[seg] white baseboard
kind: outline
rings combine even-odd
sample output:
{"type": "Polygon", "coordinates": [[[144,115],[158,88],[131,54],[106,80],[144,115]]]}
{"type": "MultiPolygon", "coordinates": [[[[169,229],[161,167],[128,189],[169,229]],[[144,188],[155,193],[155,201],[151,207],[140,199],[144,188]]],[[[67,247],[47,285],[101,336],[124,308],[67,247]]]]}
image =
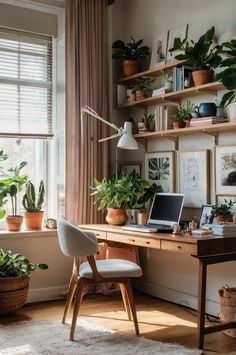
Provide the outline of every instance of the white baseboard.
{"type": "MultiPolygon", "coordinates": [[[[150,283],[144,281],[140,282],[135,282],[134,286],[136,289],[156,297],[162,299],[178,304],[186,306],[191,308],[197,311],[197,307],[198,301],[197,296],[189,294],[173,289],[150,283]]],[[[213,300],[206,299],[206,312],[211,315],[218,316],[220,309],[220,303],[213,300]]]]}
{"type": "Polygon", "coordinates": [[[39,302],[43,301],[47,301],[63,298],[65,297],[63,296],[67,290],[68,286],[66,285],[61,285],[61,286],[46,288],[40,288],[30,289],[28,295],[27,299],[27,303],[39,302]]]}

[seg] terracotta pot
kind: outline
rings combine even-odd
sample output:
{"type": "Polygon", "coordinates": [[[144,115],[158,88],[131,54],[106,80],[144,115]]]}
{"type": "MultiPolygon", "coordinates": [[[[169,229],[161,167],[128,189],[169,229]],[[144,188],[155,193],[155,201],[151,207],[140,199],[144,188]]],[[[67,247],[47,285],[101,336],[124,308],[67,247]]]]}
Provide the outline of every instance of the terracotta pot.
{"type": "Polygon", "coordinates": [[[0,278],[0,315],[16,312],[20,307],[22,307],[26,301],[27,297],[30,279],[30,275],[22,275],[24,276],[0,278]]]}
{"type": "Polygon", "coordinates": [[[133,75],[139,72],[140,67],[140,63],[138,61],[132,60],[125,60],[121,62],[122,74],[124,77],[133,75]]]}
{"type": "Polygon", "coordinates": [[[23,217],[18,215],[14,216],[10,215],[6,217],[6,220],[8,231],[19,231],[21,230],[21,226],[23,221],[23,217]]]}
{"type": "Polygon", "coordinates": [[[146,212],[139,212],[138,215],[138,224],[142,225],[147,223],[148,219],[148,213],[146,212]]]}
{"type": "Polygon", "coordinates": [[[186,127],[185,126],[185,122],[183,121],[179,121],[177,122],[172,122],[173,126],[174,129],[178,129],[186,127]]]}
{"type": "Polygon", "coordinates": [[[190,120],[186,120],[185,123],[185,127],[190,127],[190,120]]]}
{"type": "Polygon", "coordinates": [[[194,80],[194,85],[197,86],[209,83],[213,81],[213,77],[214,73],[212,70],[197,70],[192,72],[193,82],[194,80]]]}
{"type": "Polygon", "coordinates": [[[233,220],[232,215],[219,215],[215,217],[217,223],[224,222],[232,222],[233,220]]]}
{"type": "Polygon", "coordinates": [[[128,218],[125,208],[116,208],[118,209],[112,208],[107,208],[107,212],[106,219],[107,223],[113,225],[123,225],[127,222],[128,218]]]}
{"type": "Polygon", "coordinates": [[[42,229],[42,222],[44,214],[44,211],[41,211],[37,212],[25,212],[24,215],[25,228],[31,230],[37,230],[42,229]]]}
{"type": "Polygon", "coordinates": [[[144,100],[147,96],[145,92],[141,90],[137,90],[135,93],[136,102],[137,101],[144,100]]]}

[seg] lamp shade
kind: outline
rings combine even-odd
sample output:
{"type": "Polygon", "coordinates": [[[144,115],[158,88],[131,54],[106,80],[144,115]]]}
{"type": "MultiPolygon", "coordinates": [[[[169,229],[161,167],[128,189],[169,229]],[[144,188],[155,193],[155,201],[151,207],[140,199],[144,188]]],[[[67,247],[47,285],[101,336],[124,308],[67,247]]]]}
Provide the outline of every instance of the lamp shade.
{"type": "Polygon", "coordinates": [[[132,133],[132,123],[130,122],[125,122],[124,127],[124,132],[118,142],[117,147],[123,149],[127,149],[134,150],[139,149],[137,142],[133,136],[132,133]]]}

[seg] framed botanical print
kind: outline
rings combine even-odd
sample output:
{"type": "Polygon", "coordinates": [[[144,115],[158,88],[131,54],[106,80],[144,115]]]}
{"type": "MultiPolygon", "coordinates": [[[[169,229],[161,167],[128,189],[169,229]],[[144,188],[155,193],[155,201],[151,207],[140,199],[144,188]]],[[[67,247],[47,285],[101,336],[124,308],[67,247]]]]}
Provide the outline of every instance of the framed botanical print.
{"type": "Polygon", "coordinates": [[[150,69],[157,67],[164,64],[166,60],[167,53],[168,37],[168,31],[160,33],[159,33],[154,36],[152,44],[152,49],[150,65],[150,69]]]}
{"type": "Polygon", "coordinates": [[[156,183],[162,187],[163,192],[173,192],[174,188],[174,153],[170,151],[168,152],[145,153],[145,179],[149,181],[150,184],[156,183]]]}
{"type": "Polygon", "coordinates": [[[185,194],[184,207],[192,207],[199,208],[203,205],[208,203],[209,201],[209,151],[197,151],[185,152],[185,151],[177,153],[178,181],[178,192],[185,194]]]}
{"type": "Polygon", "coordinates": [[[216,194],[229,195],[236,195],[236,145],[230,146],[215,146],[215,176],[216,194]]]}
{"type": "Polygon", "coordinates": [[[128,175],[129,175],[134,172],[140,176],[141,176],[141,162],[137,161],[138,162],[120,162],[119,167],[119,171],[120,173],[124,173],[128,175]]]}
{"type": "Polygon", "coordinates": [[[185,24],[169,30],[168,45],[167,58],[167,62],[173,61],[176,55],[181,54],[182,54],[181,52],[177,51],[170,53],[169,50],[170,49],[174,47],[175,39],[178,38],[182,41],[186,38],[187,38],[188,32],[188,26],[189,25],[185,24]]]}

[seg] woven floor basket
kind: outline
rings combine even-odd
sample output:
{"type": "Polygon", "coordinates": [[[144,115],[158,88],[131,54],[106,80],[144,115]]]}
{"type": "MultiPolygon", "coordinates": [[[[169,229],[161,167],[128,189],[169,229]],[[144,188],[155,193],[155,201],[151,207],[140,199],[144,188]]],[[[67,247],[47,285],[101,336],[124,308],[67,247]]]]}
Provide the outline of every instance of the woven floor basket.
{"type": "Polygon", "coordinates": [[[29,286],[30,276],[26,275],[18,277],[0,278],[0,315],[2,315],[15,312],[17,310],[26,302],[28,291],[29,286]]]}
{"type": "MultiPolygon", "coordinates": [[[[236,321],[236,288],[223,287],[223,288],[219,290],[219,291],[221,306],[220,318],[222,322],[227,322],[236,321]]],[[[224,333],[231,337],[236,338],[236,329],[228,329],[230,330],[225,330],[224,333]]]]}

